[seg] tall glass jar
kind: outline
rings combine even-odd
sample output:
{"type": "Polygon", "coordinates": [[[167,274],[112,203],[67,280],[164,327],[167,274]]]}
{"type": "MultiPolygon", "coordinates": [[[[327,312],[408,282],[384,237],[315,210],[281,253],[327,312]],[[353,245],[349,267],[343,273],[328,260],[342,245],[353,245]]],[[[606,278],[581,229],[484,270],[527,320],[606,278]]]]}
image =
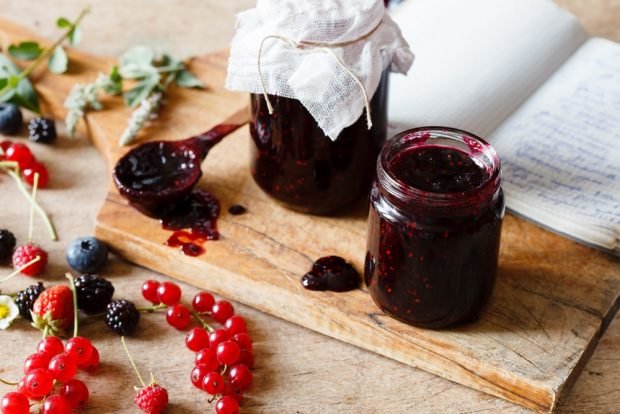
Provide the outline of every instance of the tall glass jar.
{"type": "Polygon", "coordinates": [[[440,328],[477,319],[492,293],[497,271],[501,229],[505,206],[501,183],[500,161],[492,147],[480,138],[466,132],[454,129],[430,127],[405,131],[389,141],[383,149],[377,162],[377,178],[372,187],[368,229],[368,249],[365,266],[365,282],[374,301],[383,311],[404,322],[420,327],[440,328]]]}
{"type": "Polygon", "coordinates": [[[298,100],[269,95],[275,112],[270,116],[262,95],[251,94],[252,118],[250,124],[250,130],[253,141],[251,171],[255,181],[266,193],[289,208],[303,213],[322,214],[330,213],[367,195],[374,176],[374,165],[387,133],[387,109],[388,71],[384,71],[379,85],[370,102],[373,126],[369,131],[364,114],[352,125],[344,129],[334,142],[325,135],[312,116],[298,100]]]}

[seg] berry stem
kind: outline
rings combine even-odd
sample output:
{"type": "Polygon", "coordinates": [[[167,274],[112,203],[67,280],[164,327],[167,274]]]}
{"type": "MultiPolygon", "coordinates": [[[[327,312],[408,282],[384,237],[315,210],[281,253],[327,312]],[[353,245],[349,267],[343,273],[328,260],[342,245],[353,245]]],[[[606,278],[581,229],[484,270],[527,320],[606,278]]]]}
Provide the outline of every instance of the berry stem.
{"type": "Polygon", "coordinates": [[[48,336],[49,332],[49,324],[45,324],[42,335],[42,339],[46,338],[48,336]]]}
{"type": "Polygon", "coordinates": [[[77,295],[75,283],[74,279],[71,273],[66,273],[65,275],[67,279],[69,279],[70,286],[72,294],[73,299],[74,321],[74,330],[73,337],[77,337],[78,335],[78,312],[77,295]]]}
{"type": "Polygon", "coordinates": [[[52,223],[46,212],[42,209],[38,203],[32,199],[29,193],[25,187],[18,173],[15,172],[0,165],[0,168],[3,168],[15,181],[20,191],[34,207],[44,221],[46,225],[49,234],[52,241],[57,241],[58,239],[56,232],[52,223]]]}
{"type": "Polygon", "coordinates": [[[214,329],[214,328],[207,323],[201,316],[200,314],[194,311],[190,311],[192,316],[202,325],[202,327],[206,329],[209,333],[215,330],[214,329]]]}
{"type": "Polygon", "coordinates": [[[33,201],[33,204],[32,202],[30,207],[29,224],[29,230],[28,237],[29,243],[32,243],[33,230],[34,214],[34,202],[36,202],[36,196],[39,178],[39,174],[37,171],[34,176],[34,180],[33,185],[31,197],[33,201]]]}
{"type": "Polygon", "coordinates": [[[137,375],[142,386],[146,388],[146,385],[142,378],[132,357],[126,345],[125,339],[124,336],[121,336],[121,341],[125,351],[137,375]]]}
{"type": "Polygon", "coordinates": [[[167,308],[167,305],[163,304],[161,304],[150,306],[137,308],[138,311],[144,313],[150,313],[167,308]]]}
{"type": "Polygon", "coordinates": [[[0,379],[0,383],[11,386],[14,386],[19,385],[19,382],[12,382],[5,380],[1,378],[0,379]]]}
{"type": "Polygon", "coordinates": [[[10,274],[2,279],[0,279],[0,283],[4,282],[10,279],[18,274],[23,270],[33,264],[41,260],[41,258],[38,254],[36,257],[17,269],[15,270],[10,274]]]}

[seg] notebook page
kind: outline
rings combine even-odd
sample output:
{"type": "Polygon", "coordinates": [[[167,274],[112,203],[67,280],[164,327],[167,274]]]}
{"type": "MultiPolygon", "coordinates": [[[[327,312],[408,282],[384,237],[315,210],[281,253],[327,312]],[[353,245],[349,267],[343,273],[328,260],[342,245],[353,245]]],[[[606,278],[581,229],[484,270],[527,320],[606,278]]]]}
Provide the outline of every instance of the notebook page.
{"type": "Polygon", "coordinates": [[[574,17],[548,0],[408,0],[392,12],[393,18],[397,21],[417,58],[407,77],[393,75],[390,80],[389,113],[390,122],[394,127],[390,132],[398,132],[411,127],[438,125],[464,129],[484,137],[492,131],[536,89],[586,40],[587,36],[574,17]]]}
{"type": "Polygon", "coordinates": [[[514,211],[559,232],[608,249],[618,249],[620,234],[620,45],[604,39],[592,39],[577,51],[545,84],[493,133],[490,139],[501,157],[507,206],[514,211]]]}

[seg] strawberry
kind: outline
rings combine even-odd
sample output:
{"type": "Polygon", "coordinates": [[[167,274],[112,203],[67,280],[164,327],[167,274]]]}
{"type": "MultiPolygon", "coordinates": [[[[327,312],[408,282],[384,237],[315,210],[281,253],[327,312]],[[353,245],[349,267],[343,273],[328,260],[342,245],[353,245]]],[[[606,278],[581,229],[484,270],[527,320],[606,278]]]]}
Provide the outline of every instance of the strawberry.
{"type": "Polygon", "coordinates": [[[71,289],[65,285],[57,285],[42,292],[33,305],[32,315],[33,319],[32,325],[37,328],[43,330],[47,328],[53,333],[57,333],[64,331],[72,325],[74,320],[73,297],[71,289]]]}

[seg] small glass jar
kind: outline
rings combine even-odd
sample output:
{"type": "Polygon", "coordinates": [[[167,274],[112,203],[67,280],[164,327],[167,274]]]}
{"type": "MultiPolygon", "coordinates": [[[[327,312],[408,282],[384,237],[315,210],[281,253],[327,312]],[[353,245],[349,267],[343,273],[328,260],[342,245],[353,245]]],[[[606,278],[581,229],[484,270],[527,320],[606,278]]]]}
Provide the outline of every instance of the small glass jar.
{"type": "Polygon", "coordinates": [[[429,328],[440,328],[476,320],[490,298],[497,274],[501,229],[505,206],[501,183],[500,161],[494,149],[483,140],[467,132],[448,128],[430,127],[410,130],[395,136],[384,147],[377,162],[377,177],[372,187],[368,229],[368,249],[365,265],[365,282],[374,301],[381,309],[395,318],[412,325],[429,328]]]}
{"type": "Polygon", "coordinates": [[[251,94],[251,113],[250,131],[253,139],[253,148],[251,171],[255,181],[266,193],[289,208],[301,212],[315,214],[328,214],[367,195],[373,180],[376,160],[387,134],[387,107],[388,71],[384,71],[379,85],[370,102],[373,127],[368,131],[365,113],[353,124],[343,130],[335,141],[326,136],[308,111],[298,100],[270,95],[274,111],[270,116],[263,95],[251,94]]]}

